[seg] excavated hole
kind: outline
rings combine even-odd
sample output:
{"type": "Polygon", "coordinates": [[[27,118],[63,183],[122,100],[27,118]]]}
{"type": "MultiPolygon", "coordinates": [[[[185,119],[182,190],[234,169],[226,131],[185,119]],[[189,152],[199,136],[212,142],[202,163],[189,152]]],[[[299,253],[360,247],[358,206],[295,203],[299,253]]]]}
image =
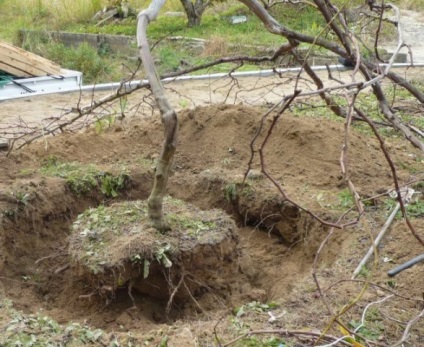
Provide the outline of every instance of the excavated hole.
{"type": "MultiPolygon", "coordinates": [[[[54,184],[61,188],[53,191],[49,189],[38,190],[37,198],[3,225],[10,230],[6,243],[7,247],[5,275],[21,282],[5,282],[7,295],[16,303],[15,308],[27,311],[37,311],[41,308],[60,322],[84,319],[97,327],[115,329],[118,325],[129,329],[149,329],[156,324],[183,318],[197,317],[200,312],[208,314],[252,301],[266,302],[280,296],[281,292],[290,289],[292,278],[308,272],[315,252],[323,235],[319,227],[307,217],[281,203],[278,198],[245,197],[239,200],[238,212],[234,215],[234,204],[226,199],[222,189],[225,182],[216,181],[205,191],[203,179],[191,186],[192,205],[176,199],[167,199],[165,207],[172,230],[163,236],[145,222],[146,208],[144,200],[147,195],[149,178],[144,176],[136,178],[123,199],[128,201],[113,203],[106,207],[101,205],[102,197],[97,193],[79,197],[67,190],[63,181],[48,179],[44,187],[54,184]],[[291,256],[292,267],[282,267],[288,258],[288,250],[294,245],[301,245],[291,256]],[[231,217],[221,210],[209,210],[215,207],[224,209],[238,219],[238,230],[231,217]],[[203,210],[197,209],[195,196],[203,202],[208,195],[208,206],[200,205],[203,210]],[[258,226],[271,232],[275,235],[258,230],[258,226]],[[246,220],[255,227],[243,226],[246,220]],[[240,215],[249,216],[240,222],[240,215]],[[287,276],[279,276],[283,270],[287,276]],[[264,210],[269,214],[265,219],[264,210]]],[[[187,190],[181,186],[170,194],[187,199],[187,190]]]]}

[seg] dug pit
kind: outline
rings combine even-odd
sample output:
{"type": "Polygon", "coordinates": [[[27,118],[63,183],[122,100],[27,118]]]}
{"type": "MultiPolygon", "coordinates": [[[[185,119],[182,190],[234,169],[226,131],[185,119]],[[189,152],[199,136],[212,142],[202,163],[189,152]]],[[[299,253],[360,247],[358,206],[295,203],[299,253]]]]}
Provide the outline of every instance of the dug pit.
{"type": "MultiPolygon", "coordinates": [[[[236,307],[249,303],[285,302],[293,326],[316,326],[316,308],[315,285],[304,281],[309,278],[315,254],[328,232],[313,217],[284,201],[271,182],[262,175],[256,161],[252,168],[257,174],[247,177],[245,187],[241,185],[250,155],[249,144],[261,119],[261,110],[244,106],[217,105],[181,112],[179,144],[168,192],[173,198],[166,199],[165,210],[173,230],[163,235],[150,228],[146,220],[145,202],[152,185],[154,161],[161,144],[163,129],[159,120],[138,119],[100,134],[90,131],[79,134],[67,134],[49,139],[49,146],[39,142],[2,160],[0,170],[2,174],[0,202],[3,218],[0,229],[0,292],[12,301],[16,309],[28,313],[42,312],[61,323],[84,322],[114,334],[122,331],[140,335],[142,343],[149,332],[162,330],[165,323],[173,327],[182,319],[190,326],[207,325],[210,316],[218,319],[236,307]],[[123,165],[130,179],[117,197],[103,196],[100,185],[86,193],[75,193],[63,175],[50,177],[42,170],[45,159],[56,156],[61,163],[76,163],[84,171],[95,165],[101,172],[120,172],[123,165]],[[172,295],[170,320],[165,314],[172,295]],[[237,221],[237,231],[231,218],[237,221]]],[[[276,128],[266,156],[266,166],[291,197],[326,220],[334,220],[343,211],[336,209],[345,187],[340,177],[339,155],[344,133],[343,124],[322,119],[295,117],[288,114],[276,128]]],[[[370,196],[391,185],[390,172],[375,140],[355,130],[351,137],[349,172],[359,191],[370,196]]],[[[335,276],[357,265],[360,256],[368,245],[361,229],[336,231],[319,259],[323,277],[335,276]]],[[[389,149],[396,161],[420,169],[415,159],[393,141],[389,149]]],[[[398,234],[390,257],[396,259],[398,244],[413,244],[406,231],[398,234]]],[[[406,287],[422,288],[422,277],[417,273],[415,285],[406,287]]],[[[202,329],[211,340],[215,342],[211,327],[202,329]]],[[[409,172],[399,169],[403,183],[409,178],[409,172]]],[[[344,300],[347,290],[336,294],[344,300]]],[[[375,220],[376,225],[384,224],[384,220],[375,220]]]]}

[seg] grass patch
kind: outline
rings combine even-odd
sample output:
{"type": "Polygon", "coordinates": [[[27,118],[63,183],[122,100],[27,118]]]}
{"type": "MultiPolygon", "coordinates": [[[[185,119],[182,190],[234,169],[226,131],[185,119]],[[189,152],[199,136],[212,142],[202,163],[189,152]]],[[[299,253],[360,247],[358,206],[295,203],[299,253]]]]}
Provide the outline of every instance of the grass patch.
{"type": "Polygon", "coordinates": [[[5,327],[0,335],[0,345],[6,347],[25,346],[42,347],[46,346],[50,347],[55,346],[78,346],[98,344],[104,345],[109,340],[101,329],[94,329],[84,324],[73,323],[63,326],[59,324],[50,317],[39,314],[23,314],[13,309],[11,303],[4,300],[0,303],[1,313],[1,317],[3,321],[3,327],[5,327]]]}
{"type": "Polygon", "coordinates": [[[252,199],[254,198],[256,193],[254,188],[250,182],[245,182],[243,187],[242,182],[229,182],[223,187],[223,191],[225,199],[229,202],[236,202],[239,197],[243,197],[248,199],[252,199]]]}
{"type": "Polygon", "coordinates": [[[43,175],[63,178],[71,190],[72,191],[77,194],[85,194],[95,189],[99,189],[107,197],[117,197],[120,190],[124,189],[130,181],[130,177],[126,169],[122,169],[121,172],[115,175],[103,171],[93,165],[84,165],[74,162],[60,162],[55,156],[47,159],[40,170],[43,175]]]}
{"type": "MultiPolygon", "coordinates": [[[[183,59],[191,66],[212,61],[216,56],[194,51],[182,43],[176,44],[163,39],[168,36],[182,36],[190,38],[199,38],[208,40],[215,38],[235,47],[218,55],[263,55],[263,47],[277,47],[287,41],[280,36],[269,33],[260,20],[243,5],[234,0],[208,9],[204,15],[200,26],[188,28],[186,17],[170,17],[161,15],[148,26],[148,35],[152,43],[162,40],[153,52],[158,63],[158,69],[161,75],[181,69],[180,63],[183,59]],[[247,15],[248,22],[232,25],[229,19],[232,15],[247,15]],[[256,46],[259,48],[253,51],[247,46],[256,46]]],[[[18,30],[24,28],[30,30],[61,30],[82,33],[127,35],[136,35],[136,18],[130,18],[117,22],[111,22],[101,26],[89,22],[93,15],[107,4],[108,0],[28,0],[24,2],[18,2],[11,0],[1,0],[0,5],[0,19],[11,24],[0,28],[0,38],[10,42],[16,41],[18,30]]],[[[83,72],[86,83],[117,81],[122,79],[122,65],[128,66],[131,71],[135,70],[136,62],[125,57],[114,56],[108,52],[91,48],[86,44],[76,49],[67,48],[60,44],[45,42],[38,44],[26,43],[23,47],[58,63],[63,67],[83,72]]],[[[304,4],[294,4],[286,3],[271,8],[270,13],[286,27],[313,36],[320,34],[331,40],[331,35],[325,28],[326,24],[319,12],[311,6],[304,4]]],[[[161,14],[167,11],[182,11],[182,6],[179,0],[166,1],[161,14]]],[[[333,2],[340,8],[354,7],[363,4],[358,0],[353,1],[337,0],[333,2]]],[[[138,12],[149,5],[149,0],[129,0],[130,5],[138,12]]],[[[237,65],[231,64],[222,64],[206,71],[211,73],[220,72],[228,72],[237,65]]],[[[242,71],[258,69],[258,65],[244,65],[237,70],[242,71]]],[[[314,48],[314,52],[322,52],[322,49],[314,48]]],[[[266,63],[262,67],[270,68],[266,63]]]]}
{"type": "Polygon", "coordinates": [[[52,318],[41,313],[33,314],[25,314],[13,308],[12,302],[3,298],[0,302],[0,318],[2,322],[2,332],[0,335],[0,346],[7,347],[70,347],[93,346],[107,346],[111,347],[143,345],[147,343],[148,339],[141,338],[141,340],[130,333],[123,332],[119,333],[113,332],[107,332],[90,326],[84,323],[74,323],[60,324],[52,318]]]}
{"type": "Polygon", "coordinates": [[[57,63],[64,68],[83,72],[84,80],[87,83],[96,83],[114,80],[120,80],[122,77],[122,66],[123,60],[130,69],[136,70],[137,61],[131,61],[125,58],[119,58],[110,54],[101,47],[97,50],[87,43],[83,43],[77,47],[69,47],[61,43],[53,41],[47,41],[44,39],[31,38],[26,40],[23,44],[23,48],[42,56],[57,63]]]}
{"type": "Polygon", "coordinates": [[[240,347],[273,347],[290,346],[285,344],[285,340],[279,338],[273,337],[260,338],[256,337],[247,337],[249,338],[244,338],[236,342],[237,343],[233,346],[240,347]]]}
{"type": "MultiPolygon", "coordinates": [[[[407,214],[409,218],[423,218],[424,216],[424,201],[422,200],[414,200],[416,201],[411,201],[406,207],[407,214]]],[[[393,199],[385,199],[384,201],[384,205],[389,214],[394,209],[397,204],[397,200],[393,199]]],[[[402,218],[402,214],[401,211],[398,211],[395,217],[398,220],[402,218]]]]}

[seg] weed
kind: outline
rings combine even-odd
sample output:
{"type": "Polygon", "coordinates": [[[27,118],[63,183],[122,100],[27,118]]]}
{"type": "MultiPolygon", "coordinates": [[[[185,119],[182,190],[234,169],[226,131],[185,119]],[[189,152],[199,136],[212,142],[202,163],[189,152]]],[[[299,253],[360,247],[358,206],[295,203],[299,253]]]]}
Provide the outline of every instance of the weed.
{"type": "Polygon", "coordinates": [[[101,192],[107,197],[117,197],[120,190],[124,189],[130,180],[128,172],[124,169],[117,175],[113,175],[102,171],[93,165],[84,165],[74,162],[59,162],[55,157],[50,157],[44,163],[40,171],[44,174],[48,176],[60,177],[64,179],[72,191],[77,194],[85,194],[96,188],[100,187],[101,192]]]}
{"type": "Polygon", "coordinates": [[[17,200],[18,204],[22,206],[27,206],[30,195],[27,193],[20,192],[16,192],[14,195],[17,200]]]}
{"type": "Polygon", "coordinates": [[[224,195],[226,199],[228,202],[232,202],[237,200],[237,184],[233,182],[229,182],[224,188],[224,195]]]}
{"type": "Polygon", "coordinates": [[[167,347],[168,345],[168,336],[164,336],[161,340],[159,346],[160,347],[167,347]]]}
{"type": "Polygon", "coordinates": [[[16,212],[16,210],[11,209],[7,209],[2,211],[3,216],[10,218],[13,218],[15,216],[16,212]]]}
{"type": "Polygon", "coordinates": [[[423,200],[419,200],[417,201],[413,201],[406,206],[407,212],[408,212],[408,216],[416,218],[424,217],[424,202],[423,200]]]}
{"type": "Polygon", "coordinates": [[[224,158],[223,160],[222,158],[221,164],[222,162],[222,166],[226,167],[230,167],[233,161],[233,159],[231,158],[224,158]]]}
{"type": "Polygon", "coordinates": [[[106,75],[110,72],[109,68],[110,64],[106,59],[102,59],[99,55],[98,52],[87,43],[83,43],[76,48],[77,49],[68,47],[63,44],[54,42],[45,45],[43,49],[46,57],[58,63],[62,66],[69,69],[83,72],[85,80],[88,82],[96,82],[99,75],[106,75]]]}
{"type": "Polygon", "coordinates": [[[180,99],[179,102],[179,106],[182,108],[187,108],[189,105],[189,101],[186,99],[180,99]]]}
{"type": "Polygon", "coordinates": [[[360,322],[352,320],[349,324],[352,328],[357,329],[358,334],[359,334],[368,340],[374,340],[374,341],[378,339],[384,331],[384,326],[381,322],[377,321],[373,321],[369,324],[363,326],[362,327],[360,322]]]}
{"type": "Polygon", "coordinates": [[[22,169],[21,171],[20,169],[19,175],[22,176],[28,176],[32,175],[35,171],[34,169],[22,169]]]}
{"type": "Polygon", "coordinates": [[[35,347],[48,346],[59,346],[58,341],[67,341],[67,344],[75,345],[99,343],[104,333],[101,329],[96,329],[92,330],[90,327],[76,323],[63,327],[50,317],[39,315],[23,315],[11,310],[14,318],[7,323],[7,328],[0,337],[0,345],[5,346],[31,346],[35,347]]]}
{"type": "Polygon", "coordinates": [[[261,339],[256,337],[250,337],[242,339],[235,344],[235,346],[240,347],[284,347],[288,346],[283,339],[278,338],[274,337],[270,337],[261,339]]]}
{"type": "Polygon", "coordinates": [[[95,130],[97,134],[103,133],[106,129],[110,129],[113,125],[114,124],[116,119],[114,114],[112,114],[105,117],[103,117],[97,120],[94,125],[95,126],[95,130]]]}
{"type": "Polygon", "coordinates": [[[170,251],[171,249],[171,245],[167,243],[165,243],[157,248],[154,252],[154,255],[157,261],[162,264],[165,268],[169,268],[172,266],[172,262],[169,259],[166,253],[170,251]]]}
{"type": "Polygon", "coordinates": [[[137,265],[141,263],[143,259],[141,255],[140,254],[136,254],[132,256],[131,255],[130,259],[133,265],[137,265]]]}
{"type": "MultiPolygon", "coordinates": [[[[413,189],[418,190],[424,190],[424,181],[421,181],[414,183],[412,186],[413,189]]],[[[424,163],[424,160],[419,160],[423,163],[424,163]]]]}
{"type": "Polygon", "coordinates": [[[239,194],[249,199],[251,199],[255,197],[255,191],[252,186],[249,182],[245,182],[243,188],[242,187],[242,183],[228,182],[223,189],[225,198],[229,202],[233,202],[237,201],[239,194]]]}
{"type": "Polygon", "coordinates": [[[13,192],[12,191],[11,196],[15,198],[15,200],[16,206],[6,209],[1,212],[3,216],[10,218],[12,218],[16,216],[21,212],[25,210],[25,209],[28,205],[30,198],[30,194],[24,192],[18,191],[17,192],[13,192]]]}
{"type": "Polygon", "coordinates": [[[114,198],[118,196],[118,192],[126,187],[129,180],[129,174],[125,171],[115,176],[108,173],[100,174],[99,178],[101,185],[101,191],[105,196],[114,198]]]}
{"type": "Polygon", "coordinates": [[[217,36],[219,37],[211,37],[205,44],[204,51],[203,49],[202,55],[206,57],[216,57],[228,56],[228,46],[226,40],[221,36],[217,36]]]}
{"type": "MultiPolygon", "coordinates": [[[[420,218],[424,216],[424,200],[414,200],[404,207],[406,207],[406,209],[408,217],[416,218],[420,218]]],[[[397,200],[393,199],[389,198],[391,199],[385,199],[384,202],[385,207],[388,212],[391,212],[397,204],[397,200]]],[[[398,220],[401,219],[402,215],[401,211],[398,211],[395,218],[398,220]]]]}
{"type": "Polygon", "coordinates": [[[171,227],[176,224],[180,227],[184,229],[189,235],[193,236],[197,236],[201,233],[216,228],[216,223],[209,221],[205,221],[192,219],[185,215],[169,214],[167,217],[169,221],[171,227]]]}
{"type": "Polygon", "coordinates": [[[236,317],[240,317],[244,315],[248,312],[266,312],[274,309],[278,307],[279,306],[278,304],[273,302],[267,303],[264,304],[256,301],[255,301],[248,303],[238,308],[236,308],[234,312],[236,317]]]}
{"type": "Polygon", "coordinates": [[[396,281],[392,279],[391,279],[387,281],[387,285],[392,288],[395,288],[396,286],[396,281]]]}
{"type": "Polygon", "coordinates": [[[344,208],[349,208],[353,206],[355,202],[351,192],[347,189],[344,189],[338,194],[338,198],[340,202],[341,207],[344,208]]]}
{"type": "Polygon", "coordinates": [[[360,277],[365,278],[369,278],[370,274],[371,276],[371,272],[365,265],[363,266],[362,266],[358,275],[360,277]]]}

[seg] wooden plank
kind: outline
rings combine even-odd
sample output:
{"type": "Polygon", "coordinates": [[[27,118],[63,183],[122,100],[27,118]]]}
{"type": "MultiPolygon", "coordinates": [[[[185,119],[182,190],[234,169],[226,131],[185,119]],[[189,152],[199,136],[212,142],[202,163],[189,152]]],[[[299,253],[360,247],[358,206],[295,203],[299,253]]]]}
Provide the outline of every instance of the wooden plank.
{"type": "Polygon", "coordinates": [[[1,41],[0,42],[0,52],[9,56],[16,59],[24,62],[29,59],[33,65],[41,67],[45,67],[49,70],[48,72],[52,74],[60,72],[60,66],[57,64],[49,60],[30,52],[24,50],[20,48],[1,41]]]}
{"type": "MultiPolygon", "coordinates": [[[[6,65],[25,72],[27,74],[33,76],[43,76],[51,74],[51,73],[47,72],[50,70],[43,67],[39,66],[39,64],[33,62],[28,60],[29,61],[24,62],[17,59],[4,54],[0,50],[0,62],[6,65]]],[[[23,76],[18,76],[21,77],[23,76]]]]}
{"type": "Polygon", "coordinates": [[[13,46],[5,47],[0,41],[0,52],[4,55],[22,62],[30,64],[37,67],[42,70],[46,70],[46,72],[53,74],[60,70],[60,66],[57,64],[51,61],[32,53],[13,46]]]}
{"type": "Polygon", "coordinates": [[[36,60],[31,59],[31,57],[24,55],[20,55],[12,51],[8,51],[4,50],[0,50],[0,61],[9,65],[14,66],[22,70],[27,72],[32,75],[39,76],[51,74],[58,74],[60,70],[60,66],[49,64],[50,63],[45,64],[36,60]]]}
{"type": "Polygon", "coordinates": [[[35,76],[31,75],[24,71],[18,69],[9,65],[0,62],[0,70],[1,70],[8,73],[9,74],[20,77],[33,77],[35,76]]]}
{"type": "MultiPolygon", "coordinates": [[[[53,75],[60,74],[60,66],[57,64],[49,60],[15,46],[5,43],[0,41],[0,63],[12,67],[15,71],[20,70],[26,73],[23,75],[16,75],[19,77],[38,76],[53,75]]],[[[3,70],[6,72],[13,74],[16,74],[9,70],[3,70]]]]}

